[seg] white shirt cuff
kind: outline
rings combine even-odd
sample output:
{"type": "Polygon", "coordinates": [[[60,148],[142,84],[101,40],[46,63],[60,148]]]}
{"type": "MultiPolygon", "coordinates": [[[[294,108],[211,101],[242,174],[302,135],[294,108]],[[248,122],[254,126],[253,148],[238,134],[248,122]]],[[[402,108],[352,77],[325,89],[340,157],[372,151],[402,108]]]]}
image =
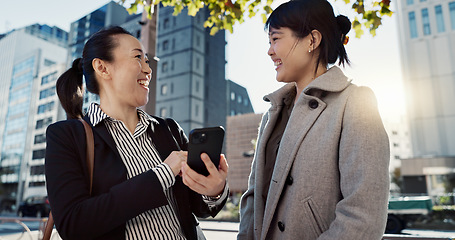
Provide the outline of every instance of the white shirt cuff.
{"type": "Polygon", "coordinates": [[[209,207],[213,207],[218,205],[222,203],[226,198],[228,194],[229,190],[228,192],[229,186],[228,188],[228,183],[226,182],[224,189],[220,197],[216,200],[211,200],[214,198],[205,195],[201,195],[203,196],[203,200],[209,207]]]}
{"type": "Polygon", "coordinates": [[[169,188],[174,185],[175,181],[175,177],[172,170],[169,165],[165,163],[162,163],[152,169],[155,173],[160,181],[163,188],[163,190],[167,190],[169,188]]]}

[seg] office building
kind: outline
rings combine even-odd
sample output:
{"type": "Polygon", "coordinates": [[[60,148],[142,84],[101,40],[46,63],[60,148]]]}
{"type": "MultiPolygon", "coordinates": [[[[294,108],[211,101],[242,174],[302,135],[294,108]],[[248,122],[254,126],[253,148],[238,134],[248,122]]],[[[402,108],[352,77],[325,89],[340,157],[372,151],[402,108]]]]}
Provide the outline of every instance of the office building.
{"type": "MultiPolygon", "coordinates": [[[[0,178],[2,185],[3,195],[21,201],[24,187],[23,183],[27,176],[27,163],[30,158],[43,159],[44,155],[32,155],[31,144],[33,138],[31,129],[35,127],[35,115],[40,113],[35,109],[39,98],[40,81],[38,77],[41,71],[56,64],[65,62],[67,51],[64,47],[66,32],[61,32],[61,37],[47,40],[49,27],[34,25],[9,32],[0,41],[0,75],[0,124],[1,169],[0,178]],[[44,32],[36,31],[41,28],[44,32]]],[[[57,103],[38,106],[40,111],[46,112],[55,110],[57,103]]]]}
{"type": "MultiPolygon", "coordinates": [[[[149,29],[154,29],[155,25],[156,19],[149,20],[144,18],[143,14],[136,14],[130,15],[123,6],[113,1],[112,1],[107,4],[71,23],[69,42],[68,67],[71,66],[73,60],[82,57],[83,47],[87,40],[95,33],[104,27],[115,26],[120,26],[132,34],[132,35],[140,40],[148,52],[151,53],[151,62],[153,60],[155,49],[155,32],[149,29]]],[[[150,91],[149,98],[149,103],[144,108],[148,113],[153,114],[155,102],[155,83],[154,81],[149,84],[150,91]]],[[[90,93],[86,91],[84,98],[83,112],[86,112],[91,102],[99,102],[99,96],[90,93]]],[[[151,65],[156,63],[154,61],[151,65]]]]}
{"type": "Polygon", "coordinates": [[[407,110],[409,116],[410,128],[414,156],[455,156],[455,109],[453,105],[455,99],[455,52],[455,0],[407,0],[396,2],[398,7],[397,11],[399,24],[399,32],[404,83],[407,97],[407,110]]]}
{"type": "Polygon", "coordinates": [[[421,167],[427,166],[444,168],[444,171],[425,171],[421,169],[417,171],[407,171],[402,163],[402,173],[407,189],[419,189],[434,193],[430,185],[418,187],[410,187],[411,183],[425,183],[421,176],[429,178],[438,172],[446,176],[454,174],[455,170],[451,161],[455,161],[455,109],[453,105],[455,99],[455,50],[455,0],[407,0],[405,1],[396,1],[400,42],[404,84],[407,98],[407,111],[409,118],[409,122],[413,153],[411,159],[406,160],[407,164],[413,161],[421,167]],[[441,158],[446,160],[439,162],[441,158]]]}
{"type": "Polygon", "coordinates": [[[245,89],[231,81],[225,81],[225,66],[226,62],[225,53],[225,31],[219,31],[214,37],[209,34],[210,30],[203,27],[204,22],[209,13],[207,9],[201,9],[195,17],[189,16],[186,9],[176,16],[173,15],[173,8],[161,6],[159,10],[157,43],[158,69],[156,100],[156,115],[174,118],[188,134],[191,129],[219,125],[226,126],[226,117],[232,113],[238,114],[254,112],[245,89]],[[237,101],[237,95],[241,98],[241,104],[230,104],[237,101]],[[235,97],[235,101],[231,101],[231,94],[235,97]]]}

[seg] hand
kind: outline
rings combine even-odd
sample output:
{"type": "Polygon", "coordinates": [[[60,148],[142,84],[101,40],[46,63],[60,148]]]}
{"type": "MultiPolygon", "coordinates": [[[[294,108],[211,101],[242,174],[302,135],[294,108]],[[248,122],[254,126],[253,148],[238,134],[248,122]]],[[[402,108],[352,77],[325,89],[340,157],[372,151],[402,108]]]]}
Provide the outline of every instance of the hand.
{"type": "Polygon", "coordinates": [[[224,189],[228,172],[228,165],[226,160],[224,154],[220,154],[220,160],[219,169],[217,169],[206,153],[201,154],[201,158],[205,165],[209,173],[207,177],[196,172],[190,168],[186,162],[181,162],[183,183],[191,189],[196,192],[200,194],[213,197],[218,195],[222,193],[224,189]]]}
{"type": "Polygon", "coordinates": [[[182,163],[186,163],[187,159],[187,156],[188,152],[186,151],[174,151],[165,159],[164,163],[165,163],[170,166],[173,172],[174,176],[177,176],[181,171],[181,169],[182,163]]]}

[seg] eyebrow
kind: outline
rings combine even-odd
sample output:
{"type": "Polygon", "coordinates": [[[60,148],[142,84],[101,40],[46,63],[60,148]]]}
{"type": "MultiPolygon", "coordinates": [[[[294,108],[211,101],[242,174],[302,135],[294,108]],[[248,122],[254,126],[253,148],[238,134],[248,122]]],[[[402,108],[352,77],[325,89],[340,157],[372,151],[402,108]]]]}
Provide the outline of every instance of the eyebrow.
{"type": "Polygon", "coordinates": [[[142,49],[136,48],[131,51],[138,51],[142,53],[143,53],[142,49]]]}
{"type": "Polygon", "coordinates": [[[274,30],[273,30],[269,32],[269,36],[276,34],[283,34],[283,32],[274,30]]]}

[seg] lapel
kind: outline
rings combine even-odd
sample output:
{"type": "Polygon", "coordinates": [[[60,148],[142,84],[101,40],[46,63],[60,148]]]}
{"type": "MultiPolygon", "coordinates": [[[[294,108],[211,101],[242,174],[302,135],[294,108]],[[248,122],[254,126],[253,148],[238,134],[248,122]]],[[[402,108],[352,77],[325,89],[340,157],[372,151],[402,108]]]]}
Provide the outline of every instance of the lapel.
{"type": "MultiPolygon", "coordinates": [[[[271,223],[283,189],[293,163],[303,141],[308,132],[317,120],[327,105],[320,97],[322,92],[339,92],[346,88],[349,83],[339,67],[331,67],[327,72],[311,82],[305,90],[300,94],[299,98],[294,107],[282,137],[269,189],[269,192],[265,208],[262,228],[261,239],[265,239],[267,233],[271,223]],[[309,107],[309,101],[318,101],[318,106],[314,109],[309,107]]],[[[283,98],[283,93],[291,89],[288,84],[279,91],[271,94],[265,98],[271,100],[273,107],[273,103],[283,98]]],[[[264,139],[268,140],[276,122],[276,117],[274,122],[270,122],[270,126],[268,131],[264,131],[264,139]]],[[[256,170],[261,173],[265,162],[261,160],[261,169],[256,170]]],[[[261,141],[264,145],[261,149],[265,152],[265,145],[267,141],[261,141]]]]}
{"type": "MultiPolygon", "coordinates": [[[[82,118],[92,127],[94,134],[98,135],[111,149],[115,154],[118,159],[121,159],[120,155],[116,147],[114,140],[110,134],[109,133],[105,125],[105,124],[102,123],[98,124],[94,127],[89,118],[88,115],[86,115],[82,118]]],[[[96,148],[96,140],[95,142],[95,150],[96,148]]]]}

